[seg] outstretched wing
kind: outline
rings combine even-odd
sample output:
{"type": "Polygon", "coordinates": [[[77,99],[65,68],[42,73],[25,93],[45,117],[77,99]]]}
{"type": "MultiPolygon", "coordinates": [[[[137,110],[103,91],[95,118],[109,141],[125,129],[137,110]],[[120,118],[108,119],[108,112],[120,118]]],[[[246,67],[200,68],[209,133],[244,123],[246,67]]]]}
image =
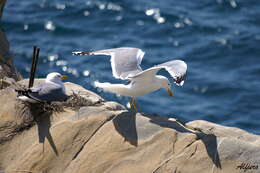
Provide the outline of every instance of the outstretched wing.
{"type": "Polygon", "coordinates": [[[142,70],[140,66],[142,59],[145,53],[140,49],[136,48],[131,48],[125,47],[127,48],[118,48],[102,50],[94,51],[87,52],[87,51],[72,52],[73,55],[107,55],[111,56],[111,60],[110,58],[112,70],[113,75],[115,78],[125,80],[141,72],[142,72],[142,70]]]}
{"type": "Polygon", "coordinates": [[[133,80],[140,78],[150,78],[156,75],[159,70],[163,68],[167,70],[173,78],[176,85],[178,85],[182,86],[186,77],[187,69],[187,65],[184,61],[180,60],[173,60],[155,66],[148,69],[132,77],[132,81],[133,80]]]}
{"type": "Polygon", "coordinates": [[[174,61],[169,61],[162,64],[158,65],[158,67],[162,67],[166,69],[170,74],[173,78],[175,83],[178,85],[182,86],[183,85],[186,78],[187,72],[187,65],[184,61],[180,60],[172,60],[174,61]]]}

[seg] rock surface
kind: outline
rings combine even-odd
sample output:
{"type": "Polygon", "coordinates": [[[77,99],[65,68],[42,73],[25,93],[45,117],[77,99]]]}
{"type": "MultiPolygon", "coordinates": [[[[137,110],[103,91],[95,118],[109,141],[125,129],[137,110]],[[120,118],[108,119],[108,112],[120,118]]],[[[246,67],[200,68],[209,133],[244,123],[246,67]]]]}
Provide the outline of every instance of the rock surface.
{"type": "Polygon", "coordinates": [[[7,0],[1,0],[0,5],[0,21],[2,16],[3,11],[6,1],[7,0]]]}
{"type": "MultiPolygon", "coordinates": [[[[169,119],[165,117],[131,113],[118,103],[105,101],[99,96],[92,92],[86,90],[80,86],[70,83],[66,83],[67,92],[70,96],[75,92],[82,96],[86,99],[87,105],[83,106],[76,110],[72,108],[66,107],[63,111],[49,114],[41,112],[27,111],[21,111],[19,108],[20,103],[17,99],[12,87],[8,87],[0,91],[0,172],[11,173],[17,172],[58,173],[101,173],[106,172],[117,173],[149,173],[153,172],[158,173],[194,173],[225,172],[229,173],[238,172],[244,172],[247,164],[247,168],[246,172],[260,172],[260,137],[246,132],[240,129],[218,125],[210,122],[200,120],[182,124],[174,119],[169,119]],[[30,115],[27,114],[36,114],[32,116],[39,118],[30,121],[26,121],[22,118],[30,115]]],[[[29,82],[25,80],[20,82],[22,84],[29,82]]],[[[36,80],[36,84],[41,81],[43,80],[36,80]]]]}
{"type": "MultiPolygon", "coordinates": [[[[21,79],[21,75],[17,72],[13,64],[13,59],[9,51],[9,43],[7,39],[3,29],[0,26],[0,89],[6,87],[6,84],[10,83],[10,79],[12,79],[16,81],[20,79],[21,79]],[[5,80],[2,80],[3,79],[5,80]]],[[[6,0],[1,0],[0,3],[0,23],[2,15],[6,0]]]]}

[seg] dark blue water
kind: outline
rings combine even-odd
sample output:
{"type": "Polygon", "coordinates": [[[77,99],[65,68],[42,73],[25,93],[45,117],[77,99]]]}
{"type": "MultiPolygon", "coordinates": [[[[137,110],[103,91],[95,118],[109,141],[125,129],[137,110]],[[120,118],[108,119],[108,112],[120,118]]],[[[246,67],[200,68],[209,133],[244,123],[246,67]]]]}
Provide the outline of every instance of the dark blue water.
{"type": "MultiPolygon", "coordinates": [[[[70,75],[70,81],[83,85],[86,88],[98,93],[107,100],[118,101],[126,106],[128,98],[102,92],[93,87],[93,82],[97,80],[101,82],[122,82],[112,78],[109,58],[97,56],[87,56],[73,57],[70,52],[77,50],[95,50],[126,46],[142,48],[146,53],[142,65],[143,69],[173,59],[184,59],[188,65],[188,79],[183,87],[172,86],[176,97],[169,97],[163,89],[151,94],[138,98],[139,109],[143,112],[164,115],[186,121],[202,119],[225,125],[238,127],[260,135],[260,16],[260,0],[214,0],[180,1],[166,0],[158,1],[136,0],[103,0],[99,1],[91,0],[87,1],[79,0],[70,1],[66,0],[27,0],[25,1],[7,1],[3,20],[3,24],[11,44],[11,48],[18,69],[24,77],[28,77],[33,45],[41,47],[40,60],[37,72],[38,77],[43,77],[50,72],[55,71],[70,75]]],[[[160,72],[164,75],[169,75],[165,72],[160,72]]]]}

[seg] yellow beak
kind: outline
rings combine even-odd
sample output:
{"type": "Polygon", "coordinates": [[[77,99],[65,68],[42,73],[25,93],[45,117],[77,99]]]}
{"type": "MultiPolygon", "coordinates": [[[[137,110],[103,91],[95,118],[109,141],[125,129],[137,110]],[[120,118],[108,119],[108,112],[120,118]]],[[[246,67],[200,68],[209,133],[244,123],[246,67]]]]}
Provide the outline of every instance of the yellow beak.
{"type": "Polygon", "coordinates": [[[68,77],[67,75],[62,75],[61,78],[61,80],[65,80],[69,78],[68,77]]]}
{"type": "Polygon", "coordinates": [[[170,88],[167,88],[167,93],[168,91],[169,96],[173,96],[173,93],[170,88]]]}

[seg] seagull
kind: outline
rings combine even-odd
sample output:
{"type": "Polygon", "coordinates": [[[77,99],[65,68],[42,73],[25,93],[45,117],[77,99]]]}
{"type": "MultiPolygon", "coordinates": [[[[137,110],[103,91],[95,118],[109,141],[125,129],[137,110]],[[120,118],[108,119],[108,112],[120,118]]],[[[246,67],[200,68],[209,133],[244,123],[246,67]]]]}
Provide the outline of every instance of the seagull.
{"type": "Polygon", "coordinates": [[[171,84],[167,77],[161,75],[157,75],[157,72],[162,69],[168,71],[173,78],[174,83],[179,86],[182,86],[186,77],[187,65],[184,61],[180,60],[172,60],[155,66],[147,69],[143,71],[140,66],[143,57],[145,52],[138,48],[123,47],[121,48],[115,48],[102,50],[92,51],[76,51],[71,53],[74,55],[105,55],[110,56],[110,60],[112,69],[113,76],[117,79],[126,80],[131,81],[127,84],[119,84],[103,83],[95,82],[95,86],[103,89],[110,92],[118,94],[123,96],[127,96],[131,97],[130,104],[132,110],[138,111],[135,101],[138,96],[142,96],[149,93],[160,89],[161,88],[165,88],[169,95],[169,96],[173,96],[173,92],[171,90],[171,84]]]}
{"type": "Polygon", "coordinates": [[[48,103],[55,101],[65,101],[67,98],[67,96],[65,92],[65,86],[62,80],[64,80],[68,78],[66,75],[60,75],[62,74],[55,72],[53,72],[48,74],[44,82],[40,84],[30,88],[26,90],[15,90],[18,94],[18,99],[19,99],[26,102],[35,103],[47,102],[48,103]]]}

